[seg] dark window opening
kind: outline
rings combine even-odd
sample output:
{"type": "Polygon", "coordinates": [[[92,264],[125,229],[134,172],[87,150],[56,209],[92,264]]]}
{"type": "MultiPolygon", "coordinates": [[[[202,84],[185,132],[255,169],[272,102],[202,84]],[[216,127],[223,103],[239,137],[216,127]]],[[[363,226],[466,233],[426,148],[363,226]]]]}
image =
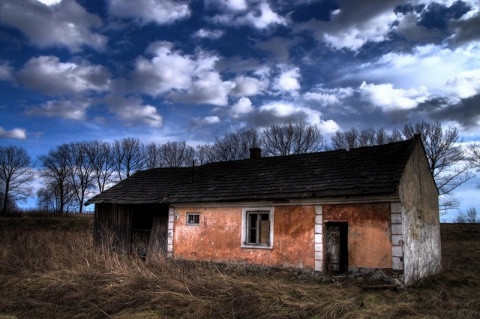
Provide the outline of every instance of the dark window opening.
{"type": "Polygon", "coordinates": [[[187,225],[199,225],[200,223],[200,214],[196,213],[187,213],[187,225]]]}
{"type": "Polygon", "coordinates": [[[247,237],[246,244],[253,245],[257,245],[270,246],[270,213],[265,211],[256,211],[254,212],[247,212],[246,216],[247,218],[247,237]]]}

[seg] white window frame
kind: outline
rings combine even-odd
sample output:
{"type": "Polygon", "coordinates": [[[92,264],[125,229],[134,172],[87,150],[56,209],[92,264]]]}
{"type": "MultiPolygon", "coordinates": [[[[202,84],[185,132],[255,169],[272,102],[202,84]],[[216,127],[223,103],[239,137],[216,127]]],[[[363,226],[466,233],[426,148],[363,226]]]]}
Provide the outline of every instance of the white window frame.
{"type": "Polygon", "coordinates": [[[273,207],[249,207],[242,209],[242,219],[241,242],[241,248],[265,249],[273,249],[274,244],[274,211],[273,207]],[[248,224],[247,217],[249,212],[264,212],[269,214],[269,245],[253,244],[247,243],[248,233],[248,224]]]}
{"type": "Polygon", "coordinates": [[[186,225],[189,226],[199,226],[200,224],[200,213],[196,212],[187,212],[186,215],[186,225]],[[198,216],[198,223],[189,223],[189,217],[192,216],[198,216]]]}

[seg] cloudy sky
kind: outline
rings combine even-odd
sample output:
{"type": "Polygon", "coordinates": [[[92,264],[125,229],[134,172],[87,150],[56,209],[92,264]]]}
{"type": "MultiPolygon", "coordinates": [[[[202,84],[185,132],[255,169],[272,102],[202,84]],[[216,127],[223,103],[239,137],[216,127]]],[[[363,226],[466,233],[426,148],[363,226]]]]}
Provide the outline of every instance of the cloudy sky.
{"type": "MultiPolygon", "coordinates": [[[[0,145],[18,145],[25,148],[35,157],[64,142],[95,139],[110,140],[133,136],[146,142],[186,141],[192,145],[210,142],[217,136],[251,127],[261,128],[290,121],[316,124],[326,136],[340,130],[384,127],[388,130],[401,127],[408,122],[439,120],[446,126],[458,127],[465,142],[480,141],[480,8],[477,0],[454,1],[450,0],[343,0],[276,0],[193,0],[189,1],[167,0],[1,0],[0,8],[0,145]]],[[[464,191],[478,198],[478,191],[470,188],[464,191]]]]}

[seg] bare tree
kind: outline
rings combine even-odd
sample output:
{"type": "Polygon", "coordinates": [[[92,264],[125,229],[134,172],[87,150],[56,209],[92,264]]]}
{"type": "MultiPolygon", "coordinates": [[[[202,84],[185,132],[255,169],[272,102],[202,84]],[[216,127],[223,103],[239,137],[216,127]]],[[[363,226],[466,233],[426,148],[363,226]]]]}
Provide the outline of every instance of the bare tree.
{"type": "Polygon", "coordinates": [[[476,223],[480,222],[479,218],[477,217],[477,213],[475,208],[471,207],[467,210],[466,214],[468,223],[469,222],[472,223],[476,223]]]}
{"type": "Polygon", "coordinates": [[[103,192],[110,183],[114,181],[112,180],[115,164],[113,150],[112,146],[106,142],[97,141],[93,141],[90,146],[91,150],[90,154],[93,167],[94,176],[96,181],[96,186],[99,192],[103,192]]]}
{"type": "Polygon", "coordinates": [[[145,166],[145,155],[144,146],[139,139],[133,138],[123,138],[125,139],[115,141],[113,149],[115,168],[119,181],[129,177],[134,173],[139,170],[143,169],[145,166]]]}
{"type": "Polygon", "coordinates": [[[240,147],[244,155],[247,159],[250,155],[250,149],[253,148],[259,148],[262,146],[264,139],[255,128],[250,128],[250,129],[240,132],[240,147]]]}
{"type": "Polygon", "coordinates": [[[360,147],[378,145],[376,137],[376,133],[375,129],[371,128],[367,128],[360,131],[360,133],[358,137],[358,143],[360,147]]]}
{"type": "Polygon", "coordinates": [[[477,216],[477,213],[475,208],[471,207],[465,212],[459,211],[457,215],[454,219],[453,221],[456,223],[479,223],[480,221],[480,220],[477,216]]]}
{"type": "Polygon", "coordinates": [[[30,196],[31,190],[29,183],[33,180],[34,176],[31,159],[26,150],[20,147],[13,146],[1,147],[0,145],[0,185],[2,186],[0,190],[3,195],[2,204],[2,211],[5,215],[8,211],[9,203],[13,203],[18,200],[23,200],[30,196]]]}
{"type": "Polygon", "coordinates": [[[147,169],[159,168],[161,165],[159,153],[158,145],[153,142],[149,143],[151,144],[146,145],[145,150],[145,165],[147,169]]]}
{"type": "MultiPolygon", "coordinates": [[[[401,132],[395,129],[389,135],[382,127],[376,131],[373,129],[367,129],[359,132],[354,128],[344,132],[337,132],[331,139],[333,149],[349,149],[357,147],[383,144],[413,138],[415,134],[419,134],[424,145],[431,172],[435,180],[441,196],[441,201],[440,206],[442,211],[453,208],[458,207],[458,201],[453,195],[453,191],[461,185],[473,177],[469,169],[469,164],[461,143],[457,129],[449,127],[444,130],[440,122],[428,122],[423,121],[413,124],[406,124],[401,132]]],[[[472,145],[472,153],[474,148],[472,145]]],[[[480,147],[478,152],[480,155],[480,147]]]]}
{"type": "Polygon", "coordinates": [[[342,149],[348,149],[347,146],[347,144],[345,138],[345,134],[340,131],[337,131],[331,138],[331,144],[332,148],[337,150],[342,149]]]}
{"type": "Polygon", "coordinates": [[[240,138],[239,134],[235,133],[231,133],[226,135],[221,138],[216,138],[215,142],[212,146],[211,151],[207,154],[209,154],[209,161],[228,161],[248,158],[245,154],[240,147],[240,138]]]}
{"type": "Polygon", "coordinates": [[[197,146],[198,157],[201,164],[213,162],[228,161],[242,159],[240,151],[238,147],[238,138],[235,133],[231,133],[222,137],[216,137],[214,144],[208,144],[197,146]]]}
{"type": "Polygon", "coordinates": [[[348,131],[343,132],[337,131],[333,137],[332,135],[331,142],[333,149],[345,149],[347,150],[359,147],[360,145],[359,140],[360,134],[358,130],[354,128],[353,128],[348,131]]]}
{"type": "Polygon", "coordinates": [[[390,143],[392,142],[396,142],[404,140],[404,138],[402,134],[399,130],[395,129],[391,132],[391,133],[388,138],[388,142],[390,143]]]}
{"type": "Polygon", "coordinates": [[[311,125],[307,126],[303,123],[292,124],[291,122],[284,125],[273,125],[263,131],[263,147],[266,153],[273,156],[308,153],[319,151],[326,148],[326,144],[323,136],[315,125],[311,125]]]}
{"type": "Polygon", "coordinates": [[[49,151],[48,155],[43,155],[38,158],[42,168],[40,174],[44,178],[46,179],[46,183],[49,187],[54,189],[55,191],[56,200],[58,203],[56,212],[61,215],[65,212],[66,205],[71,202],[72,199],[75,195],[71,184],[70,177],[72,173],[71,159],[72,155],[68,144],[63,144],[49,151]]]}
{"type": "Polygon", "coordinates": [[[222,137],[217,137],[214,143],[208,146],[208,144],[197,146],[196,151],[196,157],[200,164],[203,164],[211,162],[225,161],[247,159],[250,155],[249,149],[258,147],[262,144],[262,139],[259,134],[255,129],[252,128],[238,133],[231,133],[227,134],[222,137]]]}
{"type": "Polygon", "coordinates": [[[96,149],[92,143],[84,142],[78,142],[69,144],[71,154],[69,159],[70,171],[70,181],[74,191],[78,204],[78,212],[83,214],[83,205],[87,191],[94,187],[95,173],[95,164],[94,162],[96,154],[96,149]]]}
{"type": "Polygon", "coordinates": [[[70,185],[65,186],[71,190],[66,192],[72,195],[67,197],[68,199],[62,203],[60,199],[60,187],[54,182],[45,184],[47,185],[37,191],[37,206],[44,211],[49,212],[58,213],[61,209],[61,205],[64,212],[68,212],[72,210],[74,206],[74,201],[73,190],[70,185]]]}
{"type": "Polygon", "coordinates": [[[347,149],[347,150],[359,147],[371,146],[376,145],[382,145],[388,143],[404,140],[404,138],[401,132],[395,129],[389,134],[384,128],[380,128],[377,130],[370,128],[364,129],[360,131],[354,128],[350,129],[350,130],[343,132],[338,131],[332,136],[331,140],[331,144],[333,149],[347,149]]]}
{"type": "Polygon", "coordinates": [[[38,208],[46,212],[56,212],[58,207],[58,200],[57,202],[58,196],[54,193],[56,186],[54,185],[47,185],[47,186],[39,189],[36,194],[37,198],[37,204],[38,208]]]}
{"type": "Polygon", "coordinates": [[[211,150],[211,145],[205,144],[201,145],[197,145],[196,148],[196,153],[195,160],[199,165],[203,165],[208,163],[211,162],[209,157],[211,150]]]}
{"type": "Polygon", "coordinates": [[[442,210],[455,208],[450,197],[453,196],[453,191],[473,177],[469,169],[469,163],[466,162],[467,158],[465,153],[461,145],[458,129],[450,127],[444,130],[440,122],[428,122],[422,121],[414,124],[406,124],[403,129],[403,134],[406,139],[412,138],[416,134],[420,134],[424,145],[431,172],[436,182],[439,192],[442,196],[440,205],[442,210]]]}
{"type": "Polygon", "coordinates": [[[170,142],[162,144],[158,147],[158,151],[161,167],[187,167],[192,165],[195,157],[195,149],[184,142],[170,142]]]}
{"type": "Polygon", "coordinates": [[[383,128],[381,128],[377,130],[375,134],[375,141],[374,145],[381,145],[386,144],[390,142],[389,139],[390,136],[389,135],[383,128]]]}
{"type": "MultiPolygon", "coordinates": [[[[477,172],[480,172],[480,144],[476,143],[471,143],[469,146],[470,155],[469,158],[470,163],[473,168],[477,170],[477,172]]],[[[480,189],[480,184],[479,185],[478,183],[477,188],[480,189]]]]}

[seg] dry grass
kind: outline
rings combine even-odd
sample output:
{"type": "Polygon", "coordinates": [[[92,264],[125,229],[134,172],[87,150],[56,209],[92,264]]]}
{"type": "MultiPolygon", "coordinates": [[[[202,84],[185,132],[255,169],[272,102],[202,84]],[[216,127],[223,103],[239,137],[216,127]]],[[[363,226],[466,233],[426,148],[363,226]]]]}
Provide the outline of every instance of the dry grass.
{"type": "Polygon", "coordinates": [[[0,219],[0,319],[29,318],[260,318],[480,318],[480,225],[446,225],[442,227],[443,239],[444,272],[416,286],[401,290],[386,290],[364,291],[356,281],[337,281],[304,275],[295,275],[287,271],[251,270],[240,267],[193,263],[165,260],[149,264],[138,259],[92,251],[91,219],[68,218],[47,221],[39,219],[35,221],[24,219],[0,219]]]}

